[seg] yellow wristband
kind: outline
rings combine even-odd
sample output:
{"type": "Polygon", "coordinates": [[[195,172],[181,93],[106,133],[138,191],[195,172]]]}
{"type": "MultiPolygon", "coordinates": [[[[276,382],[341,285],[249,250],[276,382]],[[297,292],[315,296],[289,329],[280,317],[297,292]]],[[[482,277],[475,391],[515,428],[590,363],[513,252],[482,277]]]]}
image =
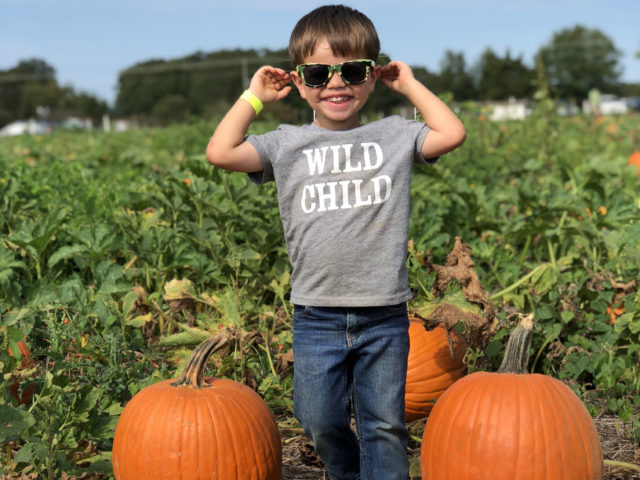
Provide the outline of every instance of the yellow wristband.
{"type": "Polygon", "coordinates": [[[240,98],[245,100],[252,106],[255,111],[257,116],[263,108],[263,104],[259,98],[248,89],[241,94],[240,98]]]}

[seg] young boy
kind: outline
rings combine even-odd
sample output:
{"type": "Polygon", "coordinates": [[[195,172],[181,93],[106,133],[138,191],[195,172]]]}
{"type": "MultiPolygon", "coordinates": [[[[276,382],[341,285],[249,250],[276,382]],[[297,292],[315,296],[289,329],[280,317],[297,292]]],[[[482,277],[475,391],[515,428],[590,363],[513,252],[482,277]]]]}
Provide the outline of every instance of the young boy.
{"type": "Polygon", "coordinates": [[[347,6],[321,6],[300,19],[292,33],[288,50],[295,70],[289,73],[268,65],[254,73],[248,89],[220,122],[207,147],[207,159],[219,168],[248,173],[255,184],[276,181],[280,213],[292,269],[291,301],[294,305],[293,331],[294,369],[294,412],[313,442],[331,479],[407,480],[408,476],[407,433],[404,422],[404,394],[408,348],[407,300],[411,299],[406,266],[409,215],[409,194],[412,163],[429,163],[463,143],[466,134],[463,125],[444,103],[415,79],[409,66],[396,60],[383,67],[376,66],[380,46],[375,27],[365,15],[347,6]],[[313,124],[300,126],[281,125],[276,131],[245,137],[249,126],[264,104],[276,102],[289,95],[291,81],[316,114],[313,124]],[[378,79],[387,87],[406,96],[426,120],[422,123],[393,116],[361,126],[358,117],[378,79]],[[352,408],[358,436],[350,428],[352,408]]]}

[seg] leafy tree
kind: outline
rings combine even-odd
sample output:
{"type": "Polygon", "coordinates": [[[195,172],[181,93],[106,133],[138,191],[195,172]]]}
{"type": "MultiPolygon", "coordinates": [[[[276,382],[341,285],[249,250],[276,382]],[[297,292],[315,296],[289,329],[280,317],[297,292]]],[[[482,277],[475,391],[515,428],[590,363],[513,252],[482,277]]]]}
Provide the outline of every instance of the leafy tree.
{"type": "Polygon", "coordinates": [[[35,108],[30,110],[30,106],[23,105],[23,101],[31,101],[34,97],[40,95],[35,91],[40,89],[40,94],[45,95],[42,90],[46,89],[45,85],[51,86],[51,81],[55,82],[55,70],[43,60],[39,59],[21,60],[18,65],[6,71],[0,71],[0,108],[5,112],[3,116],[3,123],[8,123],[12,120],[35,115],[35,108]],[[23,94],[24,89],[28,89],[32,91],[23,94]]]}
{"type": "Polygon", "coordinates": [[[476,94],[472,77],[467,70],[464,55],[462,52],[457,53],[447,49],[441,62],[441,68],[437,91],[439,90],[443,93],[446,91],[451,92],[456,100],[466,100],[474,98],[476,94]]]}
{"type": "Polygon", "coordinates": [[[622,54],[611,39],[598,29],[591,29],[578,25],[572,28],[563,30],[554,34],[550,42],[539,50],[538,55],[544,67],[553,94],[559,97],[584,99],[592,88],[597,88],[604,92],[617,92],[621,73],[619,61],[622,54]]]}
{"type": "Polygon", "coordinates": [[[247,86],[253,72],[262,65],[267,63],[285,68],[289,68],[286,50],[224,50],[207,54],[200,52],[181,58],[167,61],[156,59],[140,63],[120,73],[118,94],[116,102],[116,111],[122,115],[151,115],[157,103],[169,96],[180,96],[185,99],[187,108],[192,114],[199,115],[207,111],[209,106],[233,102],[247,86]]]}
{"type": "Polygon", "coordinates": [[[38,107],[48,107],[51,120],[58,120],[70,115],[89,117],[97,121],[108,109],[106,102],[86,93],[76,93],[73,88],[59,86],[55,77],[55,69],[45,61],[41,59],[34,58],[20,61],[17,66],[5,71],[0,71],[0,127],[17,119],[31,118],[36,116],[38,107]]]}
{"type": "Polygon", "coordinates": [[[23,85],[20,90],[20,102],[18,112],[18,116],[22,118],[28,118],[36,116],[38,106],[47,106],[51,110],[59,106],[62,102],[64,94],[58,86],[55,80],[47,80],[42,82],[29,82],[23,85]]]}
{"type": "Polygon", "coordinates": [[[531,97],[535,88],[534,82],[535,72],[524,64],[521,57],[513,58],[508,50],[506,56],[502,59],[488,47],[482,55],[476,67],[478,87],[478,98],[484,100],[502,100],[510,97],[523,98],[531,97]]]}

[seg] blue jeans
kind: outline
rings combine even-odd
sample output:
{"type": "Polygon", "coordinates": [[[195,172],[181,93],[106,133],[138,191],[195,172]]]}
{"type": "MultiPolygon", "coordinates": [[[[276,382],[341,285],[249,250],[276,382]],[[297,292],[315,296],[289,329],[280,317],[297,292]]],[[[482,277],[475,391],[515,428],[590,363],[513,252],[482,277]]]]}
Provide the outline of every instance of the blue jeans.
{"type": "Polygon", "coordinates": [[[409,347],[407,307],[405,303],[393,306],[353,308],[294,306],[293,342],[294,360],[294,414],[312,440],[315,448],[332,480],[404,480],[408,478],[409,466],[406,451],[408,435],[405,425],[405,383],[409,347]],[[358,436],[350,428],[352,406],[358,436]]]}

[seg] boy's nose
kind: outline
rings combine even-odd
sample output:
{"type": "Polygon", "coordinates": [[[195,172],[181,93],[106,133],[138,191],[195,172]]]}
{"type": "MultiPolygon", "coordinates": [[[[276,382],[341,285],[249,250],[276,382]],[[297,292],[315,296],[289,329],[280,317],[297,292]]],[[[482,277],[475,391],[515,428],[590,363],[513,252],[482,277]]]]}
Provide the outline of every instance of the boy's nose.
{"type": "Polygon", "coordinates": [[[336,71],[332,71],[331,74],[327,83],[327,87],[331,87],[335,88],[342,87],[346,85],[339,73],[336,71]]]}

